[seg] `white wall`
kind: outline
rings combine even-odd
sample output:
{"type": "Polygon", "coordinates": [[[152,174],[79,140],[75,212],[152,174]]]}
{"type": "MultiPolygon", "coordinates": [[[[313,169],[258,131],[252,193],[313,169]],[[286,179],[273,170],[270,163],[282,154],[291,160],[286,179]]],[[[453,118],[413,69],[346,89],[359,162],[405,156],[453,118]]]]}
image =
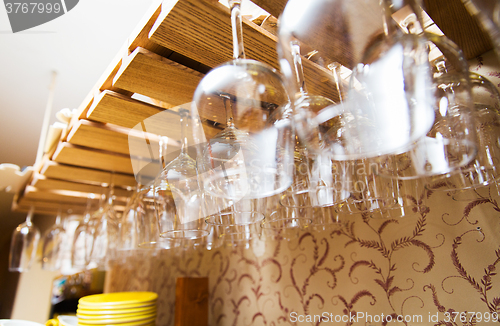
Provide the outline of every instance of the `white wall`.
{"type": "Polygon", "coordinates": [[[32,321],[45,324],[48,319],[50,311],[50,301],[52,289],[52,282],[59,272],[53,272],[42,270],[40,262],[33,265],[30,271],[25,273],[21,273],[19,281],[13,309],[12,312],[11,319],[19,319],[32,321]]]}

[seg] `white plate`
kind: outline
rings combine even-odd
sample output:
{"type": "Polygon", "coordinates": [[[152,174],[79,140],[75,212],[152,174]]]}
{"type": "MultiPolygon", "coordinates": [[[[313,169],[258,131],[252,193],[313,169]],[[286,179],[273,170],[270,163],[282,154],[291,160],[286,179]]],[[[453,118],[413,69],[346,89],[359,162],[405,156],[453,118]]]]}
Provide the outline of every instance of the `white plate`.
{"type": "Polygon", "coordinates": [[[78,317],[74,316],[63,315],[59,315],[57,318],[61,326],[77,326],[78,324],[78,317]]]}
{"type": "Polygon", "coordinates": [[[44,326],[46,325],[30,321],[23,320],[9,319],[0,319],[0,326],[44,326]]]}

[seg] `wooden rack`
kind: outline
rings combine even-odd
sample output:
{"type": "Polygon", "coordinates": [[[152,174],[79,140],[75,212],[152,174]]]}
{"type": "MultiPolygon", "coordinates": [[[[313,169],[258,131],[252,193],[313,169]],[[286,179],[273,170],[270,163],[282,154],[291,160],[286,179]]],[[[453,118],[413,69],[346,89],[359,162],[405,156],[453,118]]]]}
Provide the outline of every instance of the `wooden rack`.
{"type": "MultiPolygon", "coordinates": [[[[154,5],[81,104],[69,125],[68,130],[61,138],[55,148],[45,156],[29,184],[14,200],[12,210],[26,212],[34,205],[37,213],[55,214],[59,208],[71,209],[73,213],[83,213],[89,193],[100,194],[108,191],[103,186],[109,182],[113,173],[117,210],[123,210],[127,198],[133,193],[132,188],[136,183],[129,150],[129,135],[131,130],[146,119],[160,112],[168,112],[156,126],[148,126],[148,133],[174,136],[179,134],[177,107],[190,102],[197,84],[210,69],[232,58],[232,43],[229,9],[214,0],[165,0],[154,5]]],[[[488,38],[479,28],[476,22],[465,10],[460,0],[427,1],[428,12],[442,30],[451,34],[458,29],[466,32],[452,38],[463,48],[467,57],[472,58],[492,48],[488,38]]],[[[277,38],[272,29],[267,30],[244,18],[244,38],[247,57],[264,62],[278,69],[276,46],[277,38]]],[[[328,96],[331,88],[319,74],[324,73],[314,62],[304,59],[305,78],[311,93],[328,96]]],[[[275,17],[279,16],[286,4],[286,0],[252,0],[275,17]]],[[[205,131],[209,135],[218,132],[207,127],[205,131]]]]}

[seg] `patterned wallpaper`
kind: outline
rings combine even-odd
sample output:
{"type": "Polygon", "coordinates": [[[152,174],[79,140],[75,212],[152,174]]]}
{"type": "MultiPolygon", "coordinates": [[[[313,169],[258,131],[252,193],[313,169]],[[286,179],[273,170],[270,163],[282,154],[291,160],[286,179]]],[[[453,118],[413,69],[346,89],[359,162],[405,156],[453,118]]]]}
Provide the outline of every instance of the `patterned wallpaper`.
{"type": "MultiPolygon", "coordinates": [[[[159,293],[157,325],[174,325],[175,283],[177,277],[209,277],[209,325],[490,325],[498,322],[500,310],[500,225],[500,199],[495,185],[464,194],[465,201],[456,201],[448,192],[423,190],[409,199],[416,204],[404,217],[375,219],[363,214],[351,215],[339,215],[339,223],[327,225],[317,228],[309,227],[287,237],[262,236],[245,245],[219,247],[211,249],[167,250],[156,251],[136,250],[115,264],[107,276],[106,291],[150,290],[159,293]]],[[[500,87],[500,69],[493,52],[470,62],[471,70],[482,74],[500,87]]]]}

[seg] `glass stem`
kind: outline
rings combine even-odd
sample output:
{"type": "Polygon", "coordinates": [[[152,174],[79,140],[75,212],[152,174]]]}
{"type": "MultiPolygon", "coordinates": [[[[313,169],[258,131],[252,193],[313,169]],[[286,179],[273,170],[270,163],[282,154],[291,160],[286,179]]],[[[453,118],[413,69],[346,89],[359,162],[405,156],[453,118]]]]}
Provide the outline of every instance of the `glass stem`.
{"type": "Polygon", "coordinates": [[[84,223],[88,223],[88,222],[90,219],[91,215],[91,211],[92,199],[96,198],[94,197],[96,196],[92,193],[88,195],[86,207],[84,217],[84,223]]]}
{"type": "Polygon", "coordinates": [[[114,172],[111,172],[109,187],[108,192],[107,204],[111,207],[113,206],[114,187],[114,172]]]}
{"type": "Polygon", "coordinates": [[[341,65],[336,62],[329,65],[328,68],[332,71],[336,86],[339,98],[340,105],[341,104],[343,103],[343,87],[342,80],[340,74],[340,69],[341,65]]]}
{"type": "Polygon", "coordinates": [[[26,218],[26,225],[31,226],[32,224],[32,218],[34,214],[34,207],[30,207],[30,210],[26,218]]]}
{"type": "Polygon", "coordinates": [[[230,97],[227,95],[224,94],[220,96],[223,98],[224,106],[226,113],[226,128],[230,128],[234,127],[234,122],[233,118],[231,101],[230,97]]]}
{"type": "Polygon", "coordinates": [[[307,95],[307,91],[304,77],[303,68],[300,52],[300,45],[296,42],[291,42],[291,49],[294,62],[294,65],[295,71],[297,78],[297,83],[299,86],[299,91],[301,96],[307,95]]]}
{"type": "Polygon", "coordinates": [[[179,113],[180,117],[181,133],[180,132],[181,140],[181,154],[186,155],[188,155],[188,140],[186,135],[188,126],[188,120],[187,115],[188,111],[185,109],[180,108],[179,113]]]}
{"type": "Polygon", "coordinates": [[[102,193],[99,199],[99,210],[103,210],[104,203],[106,203],[106,193],[102,193]]]}
{"type": "Polygon", "coordinates": [[[233,59],[245,59],[244,47],[243,42],[243,33],[241,11],[241,0],[228,0],[231,11],[231,20],[233,43],[233,59]]]}
{"type": "Polygon", "coordinates": [[[384,14],[384,22],[383,20],[384,31],[386,35],[396,35],[397,33],[401,33],[401,29],[397,22],[393,19],[393,14],[405,8],[409,13],[406,19],[407,21],[410,16],[414,15],[414,18],[411,18],[412,27],[408,29],[408,34],[417,34],[423,31],[422,14],[422,8],[423,8],[421,0],[382,0],[382,10],[384,14]]]}
{"type": "Polygon", "coordinates": [[[61,209],[59,209],[58,212],[57,217],[56,215],[55,225],[60,226],[61,224],[61,209]]]}
{"type": "Polygon", "coordinates": [[[159,140],[159,150],[160,168],[160,172],[165,168],[167,164],[166,160],[167,148],[168,141],[168,137],[164,136],[161,136],[159,140]]]}

